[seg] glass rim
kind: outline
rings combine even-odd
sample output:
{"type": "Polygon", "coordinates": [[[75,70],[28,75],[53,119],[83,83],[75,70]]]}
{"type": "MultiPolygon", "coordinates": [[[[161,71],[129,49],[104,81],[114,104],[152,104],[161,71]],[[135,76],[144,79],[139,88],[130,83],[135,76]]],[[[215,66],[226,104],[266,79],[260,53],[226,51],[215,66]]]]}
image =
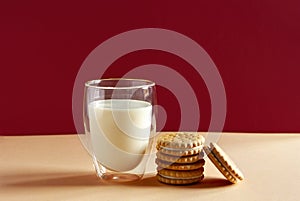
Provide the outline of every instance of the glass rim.
{"type": "Polygon", "coordinates": [[[100,79],[90,80],[85,82],[85,87],[103,89],[134,89],[147,87],[151,87],[155,86],[155,82],[148,80],[144,79],[128,78],[103,78],[105,79],[100,79]],[[133,86],[98,86],[92,84],[99,84],[100,82],[104,82],[107,81],[136,81],[141,82],[141,84],[133,86]]]}

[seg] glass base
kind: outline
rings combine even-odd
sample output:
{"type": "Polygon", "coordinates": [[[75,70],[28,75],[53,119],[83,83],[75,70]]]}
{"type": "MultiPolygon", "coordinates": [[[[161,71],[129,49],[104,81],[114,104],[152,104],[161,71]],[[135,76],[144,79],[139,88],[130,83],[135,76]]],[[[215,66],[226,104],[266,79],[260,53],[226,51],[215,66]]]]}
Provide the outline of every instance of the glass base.
{"type": "Polygon", "coordinates": [[[142,179],[143,175],[133,174],[134,173],[119,172],[115,172],[107,169],[103,166],[97,162],[94,161],[94,165],[96,172],[97,175],[103,182],[108,183],[119,183],[134,182],[138,181],[142,179]]]}
{"type": "Polygon", "coordinates": [[[101,176],[99,177],[106,182],[111,183],[119,183],[132,182],[141,180],[141,177],[137,175],[132,174],[120,173],[107,173],[101,176]]]}

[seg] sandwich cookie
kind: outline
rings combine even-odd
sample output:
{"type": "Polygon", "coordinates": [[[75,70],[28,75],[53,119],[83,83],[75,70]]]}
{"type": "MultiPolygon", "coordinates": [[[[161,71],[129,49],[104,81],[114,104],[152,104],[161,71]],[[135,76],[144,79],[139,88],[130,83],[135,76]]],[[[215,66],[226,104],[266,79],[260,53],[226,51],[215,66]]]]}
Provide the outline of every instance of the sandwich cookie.
{"type": "Polygon", "coordinates": [[[243,173],[241,171],[236,165],[224,151],[215,143],[210,143],[210,145],[208,146],[204,146],[204,148],[203,148],[208,157],[217,168],[225,177],[228,180],[232,183],[236,183],[244,179],[243,173]]]}
{"type": "Polygon", "coordinates": [[[166,169],[158,170],[158,172],[157,177],[159,181],[163,183],[170,184],[182,185],[195,183],[201,181],[204,177],[204,173],[203,175],[204,169],[203,167],[200,168],[195,170],[183,171],[172,170],[166,169]]]}

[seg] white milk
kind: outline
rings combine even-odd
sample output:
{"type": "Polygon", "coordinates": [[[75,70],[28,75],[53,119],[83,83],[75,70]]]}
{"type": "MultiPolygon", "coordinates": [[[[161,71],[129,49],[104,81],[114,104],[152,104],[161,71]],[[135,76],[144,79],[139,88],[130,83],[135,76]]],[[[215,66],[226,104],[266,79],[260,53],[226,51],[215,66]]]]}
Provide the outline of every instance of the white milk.
{"type": "Polygon", "coordinates": [[[151,124],[152,106],[149,102],[134,100],[110,99],[112,100],[103,100],[95,101],[89,104],[89,116],[91,139],[93,149],[95,156],[99,163],[100,163],[107,168],[117,171],[128,171],[134,169],[141,161],[149,140],[151,124]]]}

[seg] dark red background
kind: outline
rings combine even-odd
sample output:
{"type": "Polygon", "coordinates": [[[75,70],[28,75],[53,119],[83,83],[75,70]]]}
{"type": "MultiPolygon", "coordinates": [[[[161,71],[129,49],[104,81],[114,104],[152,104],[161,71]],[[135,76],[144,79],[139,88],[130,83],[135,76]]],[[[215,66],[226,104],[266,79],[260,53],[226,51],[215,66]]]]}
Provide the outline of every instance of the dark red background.
{"type": "MultiPolygon", "coordinates": [[[[0,135],[22,134],[75,133],[71,108],[73,84],[78,70],[86,56],[103,41],[117,34],[133,29],[151,27],[170,29],[186,35],[199,43],[209,54],[216,64],[223,79],[227,95],[227,115],[224,131],[277,132],[300,132],[300,95],[299,91],[300,59],[300,0],[237,0],[183,1],[134,1],[90,1],[65,1],[11,0],[0,2],[0,51],[1,58],[0,79],[0,135]]],[[[131,53],[120,58],[105,72],[105,77],[115,77],[122,76],[126,70],[142,64],[153,63],[164,64],[181,72],[191,83],[198,96],[201,112],[201,122],[199,130],[207,129],[210,117],[210,99],[201,77],[195,75],[192,68],[180,58],[164,52],[150,50],[131,53]]],[[[178,103],[167,89],[158,87],[159,103],[166,107],[169,117],[165,130],[177,129],[179,124],[178,103]]]]}

